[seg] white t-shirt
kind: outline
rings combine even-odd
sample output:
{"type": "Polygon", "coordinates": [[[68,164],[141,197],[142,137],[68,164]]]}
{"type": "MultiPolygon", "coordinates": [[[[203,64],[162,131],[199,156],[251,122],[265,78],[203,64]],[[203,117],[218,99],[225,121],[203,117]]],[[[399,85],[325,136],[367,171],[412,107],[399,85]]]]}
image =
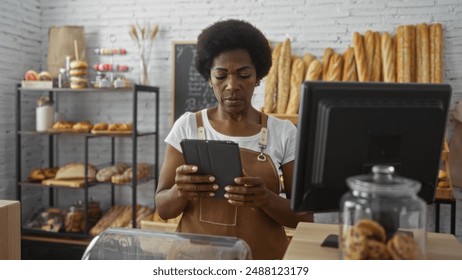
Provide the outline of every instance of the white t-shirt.
{"type": "MultiPolygon", "coordinates": [[[[267,139],[267,148],[263,151],[270,156],[278,170],[279,175],[282,175],[281,166],[295,159],[296,137],[296,128],[293,123],[287,120],[283,120],[269,115],[267,125],[268,132],[267,139]]],[[[165,140],[165,142],[169,144],[181,152],[180,142],[184,139],[198,139],[197,126],[195,113],[185,112],[175,123],[165,140]]],[[[238,137],[225,135],[215,130],[210,123],[207,114],[206,109],[201,111],[206,138],[208,140],[225,140],[237,142],[240,147],[260,152],[260,149],[258,145],[260,137],[260,132],[254,136],[238,137]]]]}

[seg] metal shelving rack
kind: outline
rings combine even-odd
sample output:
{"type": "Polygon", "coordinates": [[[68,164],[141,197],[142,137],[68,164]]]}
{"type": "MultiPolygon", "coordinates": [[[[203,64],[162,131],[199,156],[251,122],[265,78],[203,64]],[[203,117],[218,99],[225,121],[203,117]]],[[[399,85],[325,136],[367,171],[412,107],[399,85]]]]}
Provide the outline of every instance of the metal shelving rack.
{"type": "MultiPolygon", "coordinates": [[[[33,183],[22,180],[22,149],[21,145],[23,136],[35,136],[48,138],[48,163],[49,167],[54,167],[54,143],[55,137],[64,134],[68,135],[70,134],[84,138],[84,164],[88,167],[89,150],[90,140],[95,138],[108,137],[111,139],[111,156],[110,163],[115,164],[115,138],[131,138],[132,146],[132,182],[126,185],[131,185],[132,189],[132,226],[136,227],[137,186],[138,184],[137,175],[137,153],[138,137],[154,137],[154,155],[153,176],[149,179],[153,179],[156,187],[158,178],[159,128],[159,87],[136,85],[130,88],[123,88],[97,89],[93,88],[79,89],[58,88],[48,89],[42,89],[22,88],[19,84],[17,88],[15,102],[16,114],[15,135],[16,191],[16,199],[22,202],[22,188],[26,186],[31,187],[43,187],[49,189],[49,205],[54,207],[54,189],[64,187],[56,186],[45,186],[39,183],[33,183]],[[46,132],[28,131],[22,130],[21,109],[21,95],[26,92],[37,93],[41,93],[48,92],[48,96],[52,102],[56,94],[63,92],[86,92],[90,93],[111,92],[124,92],[133,93],[132,114],[132,133],[124,135],[118,134],[107,134],[97,135],[89,133],[77,133],[73,132],[65,133],[46,132]],[[155,121],[153,131],[143,132],[138,132],[138,94],[142,92],[154,94],[155,102],[155,121]]],[[[85,182],[84,187],[78,189],[84,191],[85,219],[85,231],[82,233],[50,232],[26,228],[22,228],[22,233],[28,233],[59,237],[66,237],[89,238],[89,233],[88,220],[89,188],[102,184],[111,184],[111,205],[115,204],[114,184],[106,183],[89,182],[87,179],[88,170],[85,170],[85,182]]]]}

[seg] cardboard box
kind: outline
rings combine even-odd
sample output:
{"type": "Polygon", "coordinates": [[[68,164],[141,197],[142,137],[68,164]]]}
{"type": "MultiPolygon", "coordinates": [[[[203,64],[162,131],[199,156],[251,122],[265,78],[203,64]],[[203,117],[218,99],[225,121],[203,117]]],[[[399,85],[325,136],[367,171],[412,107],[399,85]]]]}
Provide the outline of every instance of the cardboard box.
{"type": "Polygon", "coordinates": [[[20,215],[20,203],[17,201],[12,201],[0,200],[0,260],[17,260],[21,259],[21,246],[20,248],[21,240],[20,215]]]}

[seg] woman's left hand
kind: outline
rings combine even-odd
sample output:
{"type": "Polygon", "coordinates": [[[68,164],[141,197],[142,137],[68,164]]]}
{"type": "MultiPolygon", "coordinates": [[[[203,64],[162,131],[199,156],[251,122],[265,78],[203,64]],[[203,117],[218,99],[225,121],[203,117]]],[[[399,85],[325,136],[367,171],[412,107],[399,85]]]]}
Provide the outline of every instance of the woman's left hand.
{"type": "Polygon", "coordinates": [[[230,204],[238,206],[255,207],[263,207],[267,205],[269,200],[268,190],[262,178],[260,177],[252,177],[247,176],[243,177],[236,177],[235,182],[239,185],[229,185],[224,188],[226,192],[224,196],[230,204]]]}

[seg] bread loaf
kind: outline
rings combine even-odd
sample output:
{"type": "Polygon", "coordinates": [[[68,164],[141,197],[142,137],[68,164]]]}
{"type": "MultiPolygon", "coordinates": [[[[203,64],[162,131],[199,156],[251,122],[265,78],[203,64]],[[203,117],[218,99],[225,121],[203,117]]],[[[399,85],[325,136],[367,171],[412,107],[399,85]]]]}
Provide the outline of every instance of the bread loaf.
{"type": "Polygon", "coordinates": [[[396,69],[395,64],[396,58],[395,53],[395,49],[392,38],[388,32],[383,32],[381,36],[381,50],[382,62],[383,82],[396,82],[396,69]]]}
{"type": "Polygon", "coordinates": [[[317,60],[313,60],[310,64],[306,72],[305,79],[307,81],[311,81],[318,80],[321,78],[322,72],[322,66],[321,62],[317,60]]]}
{"type": "Polygon", "coordinates": [[[331,57],[334,52],[332,48],[325,48],[324,50],[322,62],[322,80],[326,81],[328,76],[328,74],[329,62],[331,57]]]}
{"type": "Polygon", "coordinates": [[[97,123],[93,126],[93,130],[96,131],[104,131],[108,129],[108,123],[104,122],[99,122],[101,123],[97,123]]]}
{"type": "Polygon", "coordinates": [[[278,85],[277,87],[278,79],[278,70],[279,58],[281,51],[282,43],[278,43],[275,47],[272,54],[272,65],[267,76],[265,84],[265,92],[264,107],[263,111],[267,113],[272,113],[276,111],[277,99],[278,85]]]}
{"type": "Polygon", "coordinates": [[[287,38],[283,43],[281,50],[281,53],[279,57],[278,72],[278,86],[277,101],[277,105],[276,112],[281,114],[285,113],[287,106],[289,98],[290,91],[291,61],[292,54],[291,53],[291,44],[290,39],[287,38]]]}
{"type": "Polygon", "coordinates": [[[423,83],[430,83],[430,54],[429,50],[430,46],[429,37],[429,33],[427,24],[424,23],[416,25],[416,82],[423,83]]]}
{"type": "Polygon", "coordinates": [[[369,73],[367,61],[364,47],[363,36],[359,33],[354,31],[353,38],[354,53],[355,59],[357,72],[359,81],[362,82],[368,81],[369,79],[368,73],[369,73]]]}
{"type": "MultiPolygon", "coordinates": [[[[132,176],[133,171],[132,168],[128,168],[121,174],[117,174],[112,176],[111,178],[111,182],[115,184],[124,184],[128,183],[132,181],[132,176]]],[[[137,173],[137,180],[140,180],[145,178],[149,176],[150,172],[150,168],[148,164],[142,163],[138,163],[137,166],[136,175],[137,173]]]]}
{"type": "Polygon", "coordinates": [[[381,63],[382,65],[381,56],[381,36],[379,32],[374,32],[373,35],[374,41],[374,45],[373,60],[372,60],[370,81],[377,82],[381,81],[382,79],[382,68],[381,63]]]}
{"type": "Polygon", "coordinates": [[[299,104],[300,90],[302,82],[304,78],[305,68],[305,63],[300,57],[293,62],[291,73],[291,78],[290,91],[289,100],[286,112],[286,114],[298,114],[299,104]]]}
{"type": "Polygon", "coordinates": [[[343,66],[343,57],[337,53],[334,52],[331,56],[330,60],[329,61],[328,71],[326,76],[325,81],[340,81],[342,80],[343,66]]]}
{"type": "Polygon", "coordinates": [[[363,42],[364,40],[364,46],[366,57],[367,67],[368,71],[367,76],[368,77],[367,81],[371,81],[374,56],[375,46],[374,33],[370,30],[369,30],[365,32],[363,42]]]}
{"type": "Polygon", "coordinates": [[[358,81],[358,77],[357,76],[355,59],[354,54],[354,49],[353,47],[349,47],[345,52],[343,56],[344,64],[342,77],[342,81],[358,81]]]}
{"type": "Polygon", "coordinates": [[[89,132],[93,127],[93,126],[90,122],[86,121],[76,122],[72,127],[72,129],[77,132],[89,132]]]}
{"type": "Polygon", "coordinates": [[[415,72],[415,55],[412,53],[415,49],[415,36],[414,27],[409,25],[399,26],[397,29],[396,47],[397,49],[397,82],[408,83],[413,81],[413,77],[415,72]]]}
{"type": "Polygon", "coordinates": [[[431,83],[443,83],[443,74],[442,70],[443,62],[443,34],[442,25],[439,23],[429,25],[430,52],[430,79],[431,83]]]}
{"type": "MultiPolygon", "coordinates": [[[[70,163],[65,165],[60,168],[59,169],[56,174],[55,179],[61,179],[65,180],[72,179],[85,179],[85,165],[82,163],[70,163]]],[[[90,180],[94,180],[96,176],[97,170],[93,165],[89,164],[87,170],[87,178],[90,180]]]]}

